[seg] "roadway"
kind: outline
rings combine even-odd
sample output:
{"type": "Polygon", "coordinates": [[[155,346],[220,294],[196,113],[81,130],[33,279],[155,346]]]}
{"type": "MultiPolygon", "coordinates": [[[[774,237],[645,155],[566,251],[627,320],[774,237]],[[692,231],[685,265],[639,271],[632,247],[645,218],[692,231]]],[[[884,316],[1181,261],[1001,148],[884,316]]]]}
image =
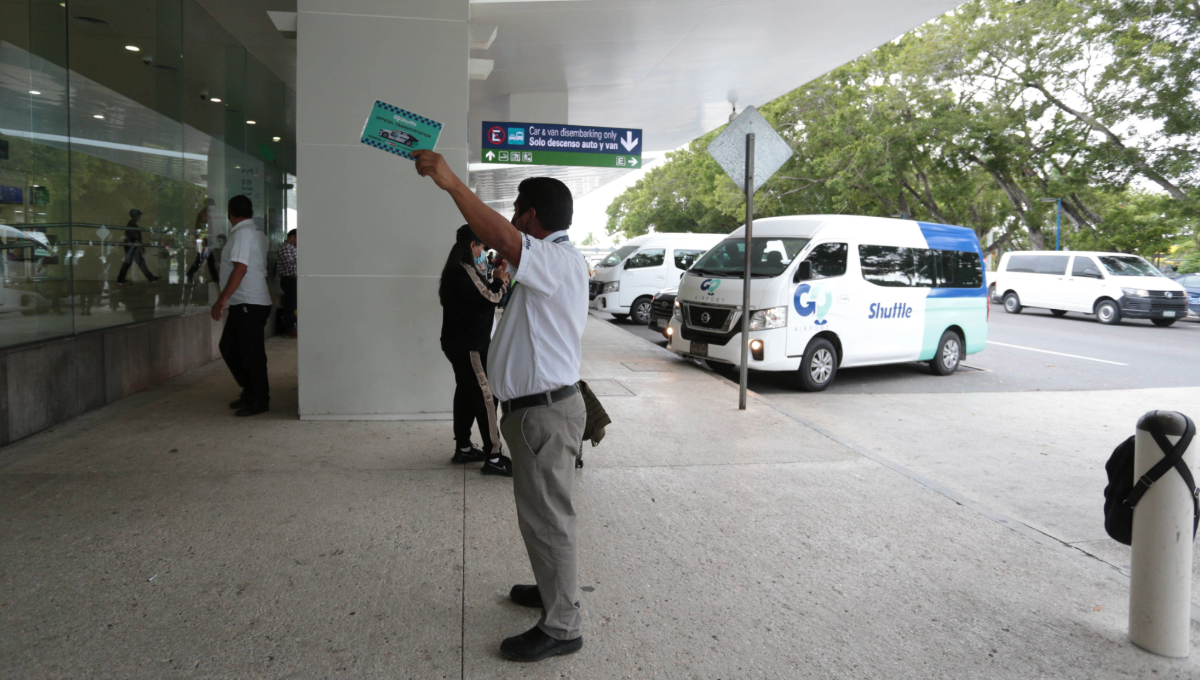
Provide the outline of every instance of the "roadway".
{"type": "MultiPolygon", "coordinates": [[[[841,370],[826,393],[843,394],[874,394],[1096,390],[1200,386],[1200,324],[1193,317],[1166,328],[1155,327],[1148,321],[1126,321],[1116,326],[1102,326],[1093,317],[1072,313],[1058,319],[1047,311],[1027,309],[1020,314],[1006,314],[998,305],[993,306],[986,350],[968,357],[956,375],[947,377],[934,376],[923,362],[841,370]]],[[[797,392],[791,375],[751,372],[750,387],[764,395],[797,392]]],[[[655,330],[602,315],[614,324],[664,348],[667,341],[655,330]]]]}
{"type": "MultiPolygon", "coordinates": [[[[1071,313],[1061,319],[1036,309],[1012,316],[993,306],[987,349],[971,356],[954,376],[938,377],[920,363],[843,370],[824,393],[801,392],[786,374],[751,373],[750,388],[776,409],[927,486],[932,491],[978,505],[1028,536],[1045,536],[1129,574],[1129,549],[1106,537],[1101,510],[1106,479],[1104,464],[1115,446],[1132,433],[1139,417],[1151,409],[1178,410],[1200,421],[1200,323],[1193,318],[1162,329],[1144,321],[1129,321],[1117,326],[1103,326],[1090,317],[1071,313]]],[[[614,322],[628,331],[664,347],[665,339],[650,329],[614,322]]],[[[1200,556],[1194,561],[1193,602],[1200,604],[1200,556]]],[[[719,408],[736,408],[736,399],[727,391],[719,408]]]]}

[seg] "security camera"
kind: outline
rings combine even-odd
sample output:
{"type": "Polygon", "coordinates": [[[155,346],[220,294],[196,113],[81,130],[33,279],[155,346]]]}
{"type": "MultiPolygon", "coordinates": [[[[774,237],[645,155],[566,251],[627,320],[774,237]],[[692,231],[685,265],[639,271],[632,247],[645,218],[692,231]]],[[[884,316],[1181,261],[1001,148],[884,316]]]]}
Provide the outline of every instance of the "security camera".
{"type": "Polygon", "coordinates": [[[142,59],[143,64],[148,66],[152,65],[153,61],[153,55],[145,54],[142,59]]]}
{"type": "Polygon", "coordinates": [[[200,92],[200,96],[201,100],[206,101],[209,99],[209,93],[207,89],[205,89],[200,92]]]}

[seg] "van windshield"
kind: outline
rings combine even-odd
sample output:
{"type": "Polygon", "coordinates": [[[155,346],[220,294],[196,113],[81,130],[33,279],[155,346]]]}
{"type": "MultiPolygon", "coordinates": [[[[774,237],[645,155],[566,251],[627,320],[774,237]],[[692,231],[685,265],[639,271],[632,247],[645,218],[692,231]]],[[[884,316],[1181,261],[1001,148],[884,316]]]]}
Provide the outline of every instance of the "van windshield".
{"type": "Polygon", "coordinates": [[[637,246],[627,245],[616,250],[599,262],[598,267],[609,267],[616,266],[631,254],[637,250],[637,246]]]}
{"type": "Polygon", "coordinates": [[[1111,275],[1118,276],[1148,276],[1159,277],[1164,276],[1147,261],[1139,257],[1133,256],[1099,256],[1098,259],[1111,275]]]}
{"type": "MultiPolygon", "coordinates": [[[[773,278],[783,273],[791,262],[809,242],[810,238],[756,237],[752,239],[751,254],[751,272],[753,277],[773,278]]],[[[724,241],[700,258],[689,271],[694,274],[701,275],[727,277],[744,276],[745,250],[745,238],[731,238],[724,241]]]]}

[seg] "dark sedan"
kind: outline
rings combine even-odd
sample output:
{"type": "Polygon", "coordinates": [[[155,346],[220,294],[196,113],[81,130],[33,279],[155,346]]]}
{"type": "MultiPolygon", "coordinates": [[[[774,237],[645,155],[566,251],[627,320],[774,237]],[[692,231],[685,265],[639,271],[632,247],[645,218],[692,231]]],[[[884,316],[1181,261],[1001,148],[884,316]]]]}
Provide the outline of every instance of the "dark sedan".
{"type": "Polygon", "coordinates": [[[1188,298],[1188,307],[1192,315],[1200,316],[1200,273],[1193,273],[1172,277],[1172,279],[1183,286],[1187,292],[1188,298]]]}
{"type": "Polygon", "coordinates": [[[649,316],[648,327],[661,333],[669,338],[667,331],[673,314],[673,310],[678,290],[677,287],[660,291],[653,297],[649,316]]]}

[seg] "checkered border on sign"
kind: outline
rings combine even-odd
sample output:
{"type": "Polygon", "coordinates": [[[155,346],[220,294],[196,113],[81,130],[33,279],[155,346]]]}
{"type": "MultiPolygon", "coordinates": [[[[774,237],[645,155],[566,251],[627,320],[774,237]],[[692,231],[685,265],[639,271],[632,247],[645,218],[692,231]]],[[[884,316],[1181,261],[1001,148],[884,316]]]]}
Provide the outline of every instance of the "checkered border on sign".
{"type": "Polygon", "coordinates": [[[415,160],[410,154],[409,152],[399,149],[367,137],[363,137],[360,142],[411,160],[415,160]]]}
{"type": "Polygon", "coordinates": [[[398,107],[393,106],[378,100],[375,104],[391,112],[399,114],[406,118],[442,129],[442,124],[398,107]]]}

